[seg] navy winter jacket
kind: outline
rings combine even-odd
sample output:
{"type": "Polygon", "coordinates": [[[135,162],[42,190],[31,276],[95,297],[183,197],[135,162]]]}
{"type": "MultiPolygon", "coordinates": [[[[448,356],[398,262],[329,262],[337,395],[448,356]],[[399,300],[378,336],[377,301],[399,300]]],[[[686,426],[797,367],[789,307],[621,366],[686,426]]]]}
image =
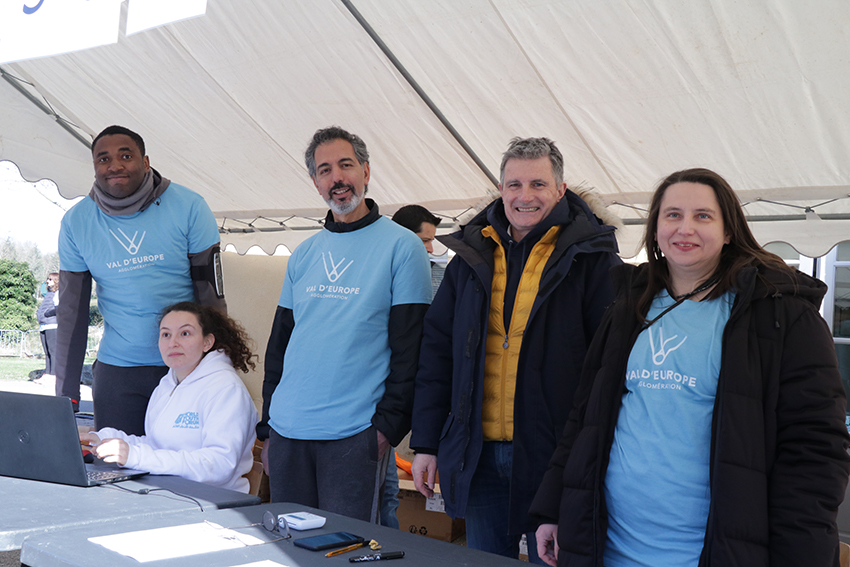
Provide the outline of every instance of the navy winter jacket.
{"type": "MultiPolygon", "coordinates": [[[[553,252],[544,269],[524,334],[519,357],[514,408],[513,455],[510,513],[511,533],[522,533],[535,528],[527,511],[566,422],[587,348],[613,294],[608,270],[619,261],[613,227],[601,224],[581,198],[568,191],[546,219],[546,228],[558,223],[562,226],[553,252]]],[[[486,336],[492,284],[494,240],[481,235],[482,228],[504,222],[504,211],[501,199],[496,200],[464,227],[441,241],[458,254],[449,265],[442,283],[426,316],[414,399],[412,447],[419,452],[437,454],[441,490],[449,516],[464,517],[470,484],[482,447],[482,393],[486,336]]],[[[507,246],[522,246],[529,237],[507,246]]]]}

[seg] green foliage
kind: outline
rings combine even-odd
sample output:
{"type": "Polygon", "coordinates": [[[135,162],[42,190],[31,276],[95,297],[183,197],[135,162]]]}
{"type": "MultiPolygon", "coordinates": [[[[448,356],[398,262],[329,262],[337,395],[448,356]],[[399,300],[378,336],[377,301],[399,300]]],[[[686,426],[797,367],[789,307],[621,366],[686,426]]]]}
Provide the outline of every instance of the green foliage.
{"type": "Polygon", "coordinates": [[[36,328],[35,312],[37,305],[35,294],[37,285],[35,278],[25,262],[18,262],[6,259],[0,259],[0,329],[9,329],[28,330],[36,328]]]}
{"type": "Polygon", "coordinates": [[[89,326],[99,326],[103,324],[103,319],[102,315],[99,310],[97,303],[97,299],[93,297],[90,303],[89,308],[89,326]]]}
{"type": "Polygon", "coordinates": [[[20,242],[8,237],[3,241],[0,241],[0,258],[27,263],[31,271],[39,283],[45,281],[49,272],[59,272],[59,260],[58,253],[54,252],[43,254],[35,243],[31,242],[20,242]]]}

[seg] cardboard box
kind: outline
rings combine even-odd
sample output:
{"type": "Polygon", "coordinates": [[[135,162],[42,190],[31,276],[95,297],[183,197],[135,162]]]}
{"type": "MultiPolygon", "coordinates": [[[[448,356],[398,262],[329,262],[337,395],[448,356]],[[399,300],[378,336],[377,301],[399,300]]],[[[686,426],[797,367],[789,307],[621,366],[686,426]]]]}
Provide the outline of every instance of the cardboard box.
{"type": "MultiPolygon", "coordinates": [[[[428,499],[416,490],[409,490],[399,489],[399,506],[397,513],[400,529],[435,539],[451,542],[465,534],[465,523],[463,519],[452,520],[445,512],[427,509],[435,507],[434,502],[428,505],[428,499]]],[[[435,494],[435,501],[442,502],[442,498],[435,494]]]]}
{"type": "Polygon", "coordinates": [[[440,494],[439,477],[434,488],[435,496],[429,500],[416,490],[412,476],[402,469],[398,469],[399,481],[399,507],[397,513],[400,529],[444,541],[453,541],[465,534],[465,523],[463,519],[453,520],[446,514],[442,498],[440,494]]]}

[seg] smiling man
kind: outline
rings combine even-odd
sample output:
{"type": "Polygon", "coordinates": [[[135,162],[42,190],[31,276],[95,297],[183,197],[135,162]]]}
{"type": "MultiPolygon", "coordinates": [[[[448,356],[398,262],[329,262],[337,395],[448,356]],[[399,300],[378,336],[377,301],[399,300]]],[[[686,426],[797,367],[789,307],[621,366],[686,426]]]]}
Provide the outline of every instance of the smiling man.
{"type": "Polygon", "coordinates": [[[221,280],[218,229],[212,213],[201,196],[161,176],[150,164],[141,135],[121,126],[109,126],[94,138],[92,152],[96,180],[88,196],[67,212],[62,221],[59,238],[60,276],[63,286],[58,307],[56,394],[70,397],[77,407],[80,395],[79,378],[86,350],[92,280],[97,284],[98,306],[104,320],[104,332],[93,368],[93,391],[96,428],[111,427],[136,435],[144,434],[144,415],[150,395],[167,370],[158,351],[158,316],[166,306],[182,301],[195,301],[226,310],[221,280]]]}
{"type": "Polygon", "coordinates": [[[263,392],[263,421],[257,426],[257,438],[266,440],[262,457],[270,478],[271,501],[293,502],[373,522],[377,520],[380,502],[380,488],[387,465],[388,445],[397,445],[410,429],[412,398],[424,314],[432,297],[427,253],[416,235],[379,214],[377,203],[365,198],[371,173],[367,148],[360,138],[336,126],[316,131],[305,153],[306,167],[319,194],[330,208],[321,231],[298,246],[290,258],[266,353],[263,392]]]}
{"type": "Polygon", "coordinates": [[[427,496],[432,496],[438,466],[446,511],[453,517],[466,517],[468,547],[517,558],[521,534],[528,533],[530,560],[539,564],[533,537],[536,527],[527,512],[569,415],[585,352],[613,293],[607,270],[619,262],[613,227],[604,225],[584,201],[568,189],[563,179],[563,156],[549,138],[515,138],[503,156],[499,197],[458,232],[438,239],[456,252],[426,317],[416,386],[411,446],[416,452],[412,470],[416,487],[427,496]]]}

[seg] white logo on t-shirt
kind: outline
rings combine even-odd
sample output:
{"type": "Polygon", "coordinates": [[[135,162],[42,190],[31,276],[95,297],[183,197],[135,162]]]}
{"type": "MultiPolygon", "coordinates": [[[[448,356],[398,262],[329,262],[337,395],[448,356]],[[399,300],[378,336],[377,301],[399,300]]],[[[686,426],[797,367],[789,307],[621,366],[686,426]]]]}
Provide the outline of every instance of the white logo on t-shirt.
{"type": "Polygon", "coordinates": [[[677,349],[687,340],[687,336],[684,338],[677,344],[668,349],[666,344],[678,338],[678,334],[666,340],[663,337],[663,327],[658,327],[659,332],[658,337],[659,348],[657,350],[653,338],[653,327],[649,327],[649,339],[652,352],[652,357],[654,365],[659,365],[663,364],[669,354],[677,349]]]}
{"type": "Polygon", "coordinates": [[[129,253],[133,255],[137,254],[146,234],[146,230],[141,236],[138,243],[135,242],[138,232],[135,232],[132,238],[128,237],[119,227],[118,232],[120,232],[123,239],[110,229],[110,232],[125,249],[129,253]]]}
{"type": "Polygon", "coordinates": [[[323,251],[322,255],[325,271],[330,282],[336,282],[353,262],[351,260],[340,272],[336,271],[345,260],[345,257],[338,263],[334,264],[331,252],[327,252],[331,267],[331,270],[328,269],[328,260],[325,259],[325,254],[323,251]]]}

